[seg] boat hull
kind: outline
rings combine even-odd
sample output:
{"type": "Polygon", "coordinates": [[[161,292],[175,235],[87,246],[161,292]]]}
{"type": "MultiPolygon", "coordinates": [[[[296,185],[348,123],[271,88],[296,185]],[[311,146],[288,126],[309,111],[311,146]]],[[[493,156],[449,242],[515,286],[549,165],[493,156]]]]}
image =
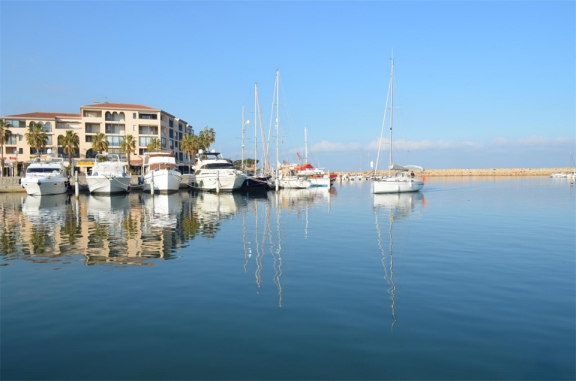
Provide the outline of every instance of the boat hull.
{"type": "Polygon", "coordinates": [[[127,193],[130,185],[131,178],[127,176],[103,176],[99,175],[97,176],[87,176],[87,180],[89,192],[95,194],[108,194],[127,193]]]}
{"type": "Polygon", "coordinates": [[[309,179],[312,187],[330,187],[333,181],[328,177],[311,177],[309,179]]]}
{"type": "Polygon", "coordinates": [[[423,188],[424,184],[423,180],[413,179],[400,179],[393,178],[389,179],[374,180],[372,183],[372,193],[376,194],[397,193],[418,192],[423,188]]]}
{"type": "MultiPolygon", "coordinates": [[[[179,171],[171,170],[164,169],[162,170],[158,170],[153,172],[154,192],[165,193],[171,193],[179,191],[180,186],[182,179],[182,175],[179,171]]],[[[143,191],[150,191],[152,180],[152,175],[153,174],[149,173],[144,176],[144,182],[143,191]]]]}
{"type": "Polygon", "coordinates": [[[271,188],[270,186],[269,179],[270,181],[270,176],[266,176],[262,177],[263,176],[249,177],[251,176],[247,177],[243,184],[242,183],[241,189],[246,190],[258,189],[259,190],[267,190],[271,188]]]}
{"type": "Polygon", "coordinates": [[[305,189],[310,188],[311,184],[310,180],[305,179],[295,178],[284,178],[279,180],[279,187],[285,189],[305,189]]]}
{"type": "Polygon", "coordinates": [[[208,191],[233,191],[238,189],[242,186],[246,179],[245,175],[239,172],[233,173],[221,173],[219,174],[211,172],[213,173],[207,173],[200,175],[190,175],[189,186],[197,190],[208,191]]]}
{"type": "Polygon", "coordinates": [[[54,178],[22,178],[21,183],[22,187],[26,190],[27,194],[35,196],[48,195],[62,194],[67,192],[69,183],[67,178],[59,177],[54,178]]]}

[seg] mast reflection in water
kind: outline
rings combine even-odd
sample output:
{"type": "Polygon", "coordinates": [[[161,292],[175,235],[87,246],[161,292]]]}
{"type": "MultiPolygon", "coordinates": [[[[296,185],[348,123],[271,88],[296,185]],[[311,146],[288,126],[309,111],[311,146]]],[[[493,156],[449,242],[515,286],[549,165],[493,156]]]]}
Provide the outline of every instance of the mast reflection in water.
{"type": "Polygon", "coordinates": [[[425,204],[424,195],[418,191],[411,193],[383,194],[374,194],[373,205],[378,246],[382,254],[382,263],[384,274],[384,278],[389,287],[387,289],[391,302],[390,306],[392,317],[391,330],[397,322],[396,311],[396,286],[394,278],[394,251],[393,242],[394,238],[393,227],[395,221],[400,219],[409,217],[410,213],[422,211],[425,204]],[[382,227],[380,221],[381,216],[387,218],[389,224],[385,225],[388,230],[388,256],[384,245],[384,238],[382,234],[382,227]]]}

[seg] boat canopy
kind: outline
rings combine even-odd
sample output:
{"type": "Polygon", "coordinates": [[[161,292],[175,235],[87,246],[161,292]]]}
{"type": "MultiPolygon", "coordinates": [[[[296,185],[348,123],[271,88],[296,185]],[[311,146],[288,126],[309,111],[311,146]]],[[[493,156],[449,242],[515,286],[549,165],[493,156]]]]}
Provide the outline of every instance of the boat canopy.
{"type": "Polygon", "coordinates": [[[418,170],[423,171],[425,170],[421,167],[416,165],[408,165],[402,166],[394,164],[391,164],[389,167],[390,170],[403,171],[418,170]]]}

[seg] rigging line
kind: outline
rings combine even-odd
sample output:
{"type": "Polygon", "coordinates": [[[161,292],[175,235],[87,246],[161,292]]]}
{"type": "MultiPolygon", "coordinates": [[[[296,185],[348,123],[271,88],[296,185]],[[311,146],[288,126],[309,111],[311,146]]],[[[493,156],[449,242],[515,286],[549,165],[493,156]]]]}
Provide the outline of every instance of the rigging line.
{"type": "Polygon", "coordinates": [[[390,214],[389,218],[390,222],[389,237],[389,242],[390,264],[390,274],[391,288],[390,286],[389,291],[391,302],[391,308],[393,320],[391,327],[391,331],[392,330],[397,320],[395,310],[395,295],[396,287],[394,282],[393,263],[394,263],[393,256],[392,245],[393,247],[393,223],[394,217],[391,208],[390,210],[390,214]]]}
{"type": "Polygon", "coordinates": [[[391,83],[389,83],[386,100],[385,106],[384,115],[382,122],[380,138],[378,144],[378,149],[376,161],[374,170],[374,174],[375,176],[378,168],[379,161],[382,142],[385,125],[388,108],[390,95],[391,87],[391,83]]]}

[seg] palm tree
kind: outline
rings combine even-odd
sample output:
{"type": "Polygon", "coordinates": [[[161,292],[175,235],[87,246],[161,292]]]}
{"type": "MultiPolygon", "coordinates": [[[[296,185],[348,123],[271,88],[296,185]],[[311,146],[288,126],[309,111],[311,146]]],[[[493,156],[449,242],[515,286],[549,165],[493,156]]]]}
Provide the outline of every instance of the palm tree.
{"type": "Polygon", "coordinates": [[[212,143],[214,143],[216,138],[216,134],[214,130],[213,129],[206,126],[203,131],[202,130],[199,134],[199,139],[201,144],[201,148],[207,151],[212,143]]]}
{"type": "Polygon", "coordinates": [[[135,152],[136,148],[136,141],[133,135],[126,135],[121,143],[120,148],[121,146],[121,151],[127,155],[128,169],[130,173],[130,157],[132,152],[135,152]]]}
{"type": "Polygon", "coordinates": [[[97,133],[94,137],[92,141],[92,148],[94,151],[98,151],[101,153],[108,150],[108,149],[109,144],[104,133],[97,133]]]}
{"type": "Polygon", "coordinates": [[[4,146],[7,141],[8,141],[12,134],[10,130],[7,128],[12,126],[11,125],[3,120],[0,120],[0,177],[3,177],[4,167],[4,146]]]}
{"type": "Polygon", "coordinates": [[[36,153],[37,157],[40,157],[40,150],[46,146],[48,142],[48,136],[44,129],[43,125],[39,122],[33,122],[29,125],[29,129],[27,133],[25,133],[25,137],[28,145],[36,149],[36,153]]]}
{"type": "Polygon", "coordinates": [[[147,148],[149,152],[158,151],[161,149],[161,143],[159,139],[157,138],[152,138],[147,146],[147,148]]]}
{"type": "Polygon", "coordinates": [[[63,150],[65,154],[68,154],[69,166],[72,167],[72,156],[79,148],[79,136],[73,131],[66,131],[66,135],[58,135],[58,141],[60,145],[62,145],[63,150]]]}
{"type": "Polygon", "coordinates": [[[191,171],[191,164],[194,159],[195,155],[200,148],[200,141],[198,135],[185,134],[180,144],[180,147],[183,152],[187,154],[189,165],[189,174],[191,171]],[[190,157],[193,157],[191,162],[190,157]]]}

